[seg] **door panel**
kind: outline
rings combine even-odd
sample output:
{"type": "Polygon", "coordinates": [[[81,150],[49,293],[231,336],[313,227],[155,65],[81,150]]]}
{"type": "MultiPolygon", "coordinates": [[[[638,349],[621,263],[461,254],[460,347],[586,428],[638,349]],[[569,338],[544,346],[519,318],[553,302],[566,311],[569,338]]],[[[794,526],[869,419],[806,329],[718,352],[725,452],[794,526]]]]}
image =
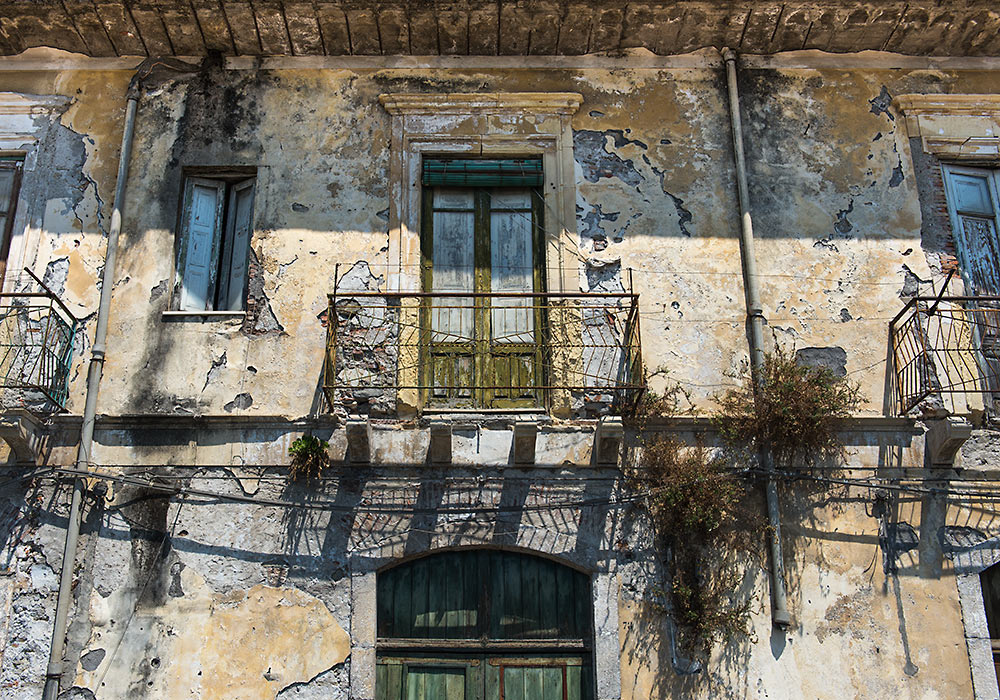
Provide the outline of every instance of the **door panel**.
{"type": "Polygon", "coordinates": [[[376,700],[588,700],[592,693],[588,666],[584,665],[582,657],[561,657],[553,654],[513,655],[454,654],[434,657],[380,657],[376,669],[376,700]]]}
{"type": "Polygon", "coordinates": [[[408,666],[404,683],[404,694],[405,700],[466,700],[466,672],[462,667],[408,666]]]}
{"type": "Polygon", "coordinates": [[[542,655],[534,657],[521,656],[515,657],[489,657],[486,669],[485,700],[583,700],[589,696],[589,677],[584,676],[586,668],[579,657],[557,657],[542,655]]]}
{"type": "Polygon", "coordinates": [[[428,291],[439,293],[456,292],[467,296],[433,298],[429,303],[430,331],[427,364],[429,370],[430,398],[440,405],[471,406],[474,399],[473,388],[476,384],[476,325],[475,310],[469,293],[475,291],[475,189],[434,188],[431,202],[433,238],[431,248],[428,291]]]}
{"type": "Polygon", "coordinates": [[[376,668],[376,700],[483,700],[482,658],[478,656],[451,655],[447,656],[416,655],[408,657],[389,658],[379,657],[376,668]]]}
{"type": "Polygon", "coordinates": [[[182,242],[183,269],[180,308],[184,310],[205,310],[211,308],[214,292],[218,265],[220,224],[222,218],[224,182],[189,177],[187,184],[184,236],[182,242]]]}

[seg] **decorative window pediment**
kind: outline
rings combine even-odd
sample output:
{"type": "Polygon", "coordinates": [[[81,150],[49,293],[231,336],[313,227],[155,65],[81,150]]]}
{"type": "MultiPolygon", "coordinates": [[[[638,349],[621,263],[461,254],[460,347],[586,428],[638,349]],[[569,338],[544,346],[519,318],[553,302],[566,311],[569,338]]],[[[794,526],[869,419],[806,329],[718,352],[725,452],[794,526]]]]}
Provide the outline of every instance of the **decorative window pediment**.
{"type": "Polygon", "coordinates": [[[939,157],[951,160],[1000,160],[1000,95],[992,94],[929,95],[919,94],[908,94],[896,97],[895,106],[903,114],[908,135],[912,138],[921,138],[924,151],[939,157]]]}

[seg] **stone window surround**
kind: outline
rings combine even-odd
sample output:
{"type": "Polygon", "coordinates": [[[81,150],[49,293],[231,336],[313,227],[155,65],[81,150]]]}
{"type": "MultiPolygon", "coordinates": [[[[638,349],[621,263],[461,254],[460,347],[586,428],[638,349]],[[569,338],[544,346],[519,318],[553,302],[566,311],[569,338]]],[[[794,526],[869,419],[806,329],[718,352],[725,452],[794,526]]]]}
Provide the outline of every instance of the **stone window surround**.
{"type": "Polygon", "coordinates": [[[579,251],[576,223],[576,196],[571,119],[583,101],[579,93],[392,93],[379,95],[379,100],[391,116],[391,142],[389,184],[389,235],[387,287],[390,291],[418,291],[420,287],[420,169],[422,155],[519,156],[542,156],[544,182],[543,189],[547,289],[554,292],[577,291],[579,286],[577,267],[579,251]]]}
{"type": "Polygon", "coordinates": [[[897,97],[893,102],[904,118],[907,133],[910,138],[920,138],[925,152],[944,160],[963,161],[1000,162],[1000,94],[905,94],[897,97]]]}
{"type": "MultiPolygon", "coordinates": [[[[449,94],[381,94],[379,100],[391,116],[390,197],[388,290],[395,291],[416,291],[420,289],[420,171],[422,154],[460,154],[494,156],[541,155],[543,160],[547,281],[549,290],[572,291],[578,288],[577,261],[576,198],[571,118],[583,100],[577,93],[453,93],[449,94]]],[[[357,557],[351,564],[351,698],[369,700],[374,699],[376,620],[376,571],[422,553],[399,551],[383,557],[357,557]]],[[[617,608],[620,575],[611,569],[591,571],[593,604],[594,666],[598,700],[615,700],[620,697],[620,649],[617,608]]],[[[494,546],[491,537],[480,538],[440,531],[426,550],[494,546]]],[[[523,550],[553,558],[576,568],[591,570],[558,544],[560,537],[544,537],[542,548],[523,550]]]]}
{"type": "Polygon", "coordinates": [[[42,214],[45,204],[36,201],[35,182],[39,175],[36,168],[38,145],[44,138],[47,120],[68,104],[70,99],[60,96],[23,94],[12,92],[0,92],[0,155],[24,156],[24,167],[21,186],[15,211],[7,267],[7,280],[13,280],[21,276],[23,268],[36,258],[42,235],[42,214]],[[32,217],[31,211],[37,211],[32,217]]]}

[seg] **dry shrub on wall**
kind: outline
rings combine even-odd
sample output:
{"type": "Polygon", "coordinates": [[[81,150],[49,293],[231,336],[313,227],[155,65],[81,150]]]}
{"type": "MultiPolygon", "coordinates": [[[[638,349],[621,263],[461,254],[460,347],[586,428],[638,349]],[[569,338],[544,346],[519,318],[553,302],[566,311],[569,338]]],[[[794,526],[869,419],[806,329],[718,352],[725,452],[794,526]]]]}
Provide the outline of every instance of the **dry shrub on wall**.
{"type": "Polygon", "coordinates": [[[838,424],[857,410],[861,402],[859,387],[828,369],[803,365],[797,362],[793,354],[779,347],[765,357],[761,386],[755,389],[749,370],[743,374],[740,387],[728,391],[717,399],[721,409],[715,421],[722,437],[739,455],[746,466],[754,464],[761,449],[769,449],[775,467],[783,469],[799,466],[810,466],[824,460],[843,458],[844,447],[838,436],[838,424]]]}
{"type": "Polygon", "coordinates": [[[760,518],[744,505],[748,485],[728,467],[725,460],[701,446],[690,447],[672,437],[660,435],[645,441],[636,457],[625,468],[626,482],[636,491],[647,496],[644,500],[665,555],[665,569],[669,570],[669,584],[653,591],[669,599],[668,611],[678,625],[678,640],[686,649],[707,651],[715,640],[746,636],[750,633],[749,616],[752,598],[741,592],[740,580],[747,553],[755,550],[755,539],[748,534],[759,530],[760,518]]]}

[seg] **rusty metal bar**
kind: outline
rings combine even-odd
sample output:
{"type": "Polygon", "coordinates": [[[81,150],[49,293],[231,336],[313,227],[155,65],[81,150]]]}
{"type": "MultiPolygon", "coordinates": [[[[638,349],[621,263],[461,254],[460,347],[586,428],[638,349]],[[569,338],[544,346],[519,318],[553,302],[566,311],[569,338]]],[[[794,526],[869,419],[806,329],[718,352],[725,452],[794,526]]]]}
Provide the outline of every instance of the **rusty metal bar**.
{"type": "MultiPolygon", "coordinates": [[[[474,292],[470,291],[454,292],[374,292],[366,291],[362,292],[346,291],[339,296],[354,298],[397,298],[401,297],[424,298],[455,298],[462,297],[479,298],[483,297],[496,298],[575,298],[582,299],[599,298],[638,299],[638,294],[625,293],[555,292],[474,292]]],[[[331,294],[327,296],[335,296],[331,294]]]]}
{"type": "Polygon", "coordinates": [[[74,323],[78,320],[65,304],[61,300],[33,271],[26,267],[23,270],[30,275],[49,298],[56,302],[59,306],[74,323]]]}
{"type": "Polygon", "coordinates": [[[1000,400],[1000,329],[1000,305],[1000,297],[984,296],[951,296],[939,295],[935,297],[914,297],[890,323],[889,333],[900,412],[907,413],[929,397],[960,394],[982,394],[988,402],[1000,400]]]}

